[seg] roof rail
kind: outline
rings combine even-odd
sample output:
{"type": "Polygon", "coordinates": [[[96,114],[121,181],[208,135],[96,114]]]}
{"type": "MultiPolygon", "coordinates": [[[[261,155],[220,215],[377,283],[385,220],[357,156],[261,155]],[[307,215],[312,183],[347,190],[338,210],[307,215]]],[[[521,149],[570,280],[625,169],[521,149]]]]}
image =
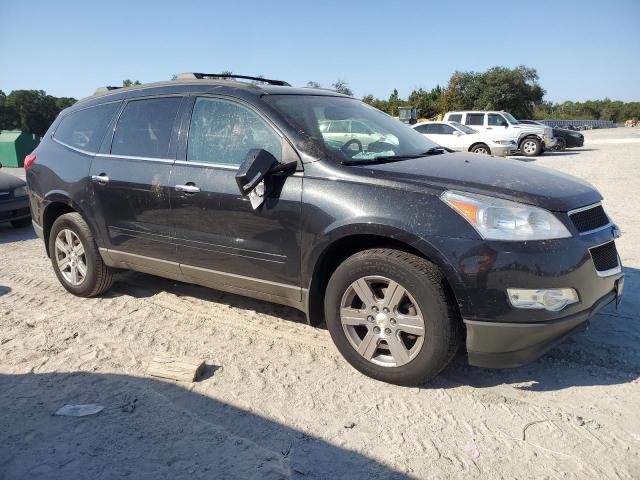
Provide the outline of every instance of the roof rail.
{"type": "Polygon", "coordinates": [[[109,91],[121,88],[123,87],[109,86],[103,86],[105,87],[100,87],[95,90],[94,95],[95,95],[108,92],[109,91]]]}
{"type": "Polygon", "coordinates": [[[286,86],[291,86],[288,82],[280,80],[276,80],[258,77],[230,74],[202,73],[188,72],[177,75],[177,79],[225,79],[229,78],[234,79],[240,79],[251,80],[266,83],[271,85],[286,86]]]}

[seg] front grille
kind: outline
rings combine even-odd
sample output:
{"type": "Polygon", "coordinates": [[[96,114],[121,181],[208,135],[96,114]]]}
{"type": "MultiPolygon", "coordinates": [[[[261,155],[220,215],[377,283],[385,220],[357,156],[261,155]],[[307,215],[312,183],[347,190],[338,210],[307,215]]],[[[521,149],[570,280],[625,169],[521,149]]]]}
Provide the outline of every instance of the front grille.
{"type": "Polygon", "coordinates": [[[596,269],[599,272],[603,272],[617,268],[619,265],[618,255],[614,240],[604,244],[590,249],[590,253],[596,269]]]}
{"type": "Polygon", "coordinates": [[[609,219],[601,205],[596,205],[594,207],[572,213],[569,216],[579,233],[585,233],[605,226],[609,224],[609,219]]]}

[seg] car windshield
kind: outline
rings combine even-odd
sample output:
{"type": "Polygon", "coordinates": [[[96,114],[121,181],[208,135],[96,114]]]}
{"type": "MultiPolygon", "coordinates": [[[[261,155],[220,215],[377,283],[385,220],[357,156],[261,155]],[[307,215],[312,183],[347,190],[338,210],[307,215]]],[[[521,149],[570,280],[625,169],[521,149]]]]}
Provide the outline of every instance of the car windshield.
{"type": "Polygon", "coordinates": [[[356,161],[360,163],[385,159],[399,159],[415,157],[423,155],[439,146],[400,121],[354,98],[311,95],[267,95],[263,99],[278,111],[298,130],[310,137],[328,154],[339,161],[356,161]]]}
{"type": "Polygon", "coordinates": [[[479,132],[465,125],[461,124],[457,122],[450,122],[450,124],[459,130],[466,134],[474,134],[479,132]]]}
{"type": "Polygon", "coordinates": [[[503,116],[507,119],[510,124],[516,125],[519,123],[518,120],[509,113],[507,112],[501,112],[503,116]]]}

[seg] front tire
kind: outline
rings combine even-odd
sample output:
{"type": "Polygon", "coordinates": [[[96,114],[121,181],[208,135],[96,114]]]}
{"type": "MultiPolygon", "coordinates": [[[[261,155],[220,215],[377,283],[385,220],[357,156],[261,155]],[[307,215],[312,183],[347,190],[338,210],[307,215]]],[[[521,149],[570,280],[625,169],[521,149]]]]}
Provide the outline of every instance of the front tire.
{"type": "Polygon", "coordinates": [[[521,152],[526,156],[531,157],[540,155],[542,151],[542,145],[539,139],[535,138],[526,138],[521,142],[520,147],[521,152]]]}
{"type": "Polygon", "coordinates": [[[75,295],[83,297],[93,297],[101,294],[110,288],[113,282],[113,270],[104,263],[90,229],[82,217],[77,213],[73,212],[61,216],[56,219],[49,234],[49,251],[54,271],[60,282],[67,290],[75,295]]]}
{"type": "Polygon", "coordinates": [[[390,383],[409,386],[421,384],[437,376],[453,358],[461,342],[461,324],[455,305],[448,296],[445,279],[437,267],[423,258],[402,251],[381,248],[366,250],[352,255],[337,268],[328,283],[325,298],[325,318],[331,336],[339,351],[351,365],[367,376],[390,383]]]}

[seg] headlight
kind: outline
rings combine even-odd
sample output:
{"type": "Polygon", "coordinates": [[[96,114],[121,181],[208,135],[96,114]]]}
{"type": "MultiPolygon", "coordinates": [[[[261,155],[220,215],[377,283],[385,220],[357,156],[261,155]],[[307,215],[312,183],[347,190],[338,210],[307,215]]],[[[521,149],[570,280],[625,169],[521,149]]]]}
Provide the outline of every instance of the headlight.
{"type": "Polygon", "coordinates": [[[14,197],[19,197],[26,196],[28,193],[27,186],[20,186],[22,187],[15,188],[13,192],[14,197]]]}
{"type": "Polygon", "coordinates": [[[445,202],[461,215],[472,225],[482,238],[494,240],[522,241],[529,240],[544,240],[571,237],[570,231],[550,212],[540,208],[487,196],[449,190],[443,193],[441,197],[445,202]]]}

